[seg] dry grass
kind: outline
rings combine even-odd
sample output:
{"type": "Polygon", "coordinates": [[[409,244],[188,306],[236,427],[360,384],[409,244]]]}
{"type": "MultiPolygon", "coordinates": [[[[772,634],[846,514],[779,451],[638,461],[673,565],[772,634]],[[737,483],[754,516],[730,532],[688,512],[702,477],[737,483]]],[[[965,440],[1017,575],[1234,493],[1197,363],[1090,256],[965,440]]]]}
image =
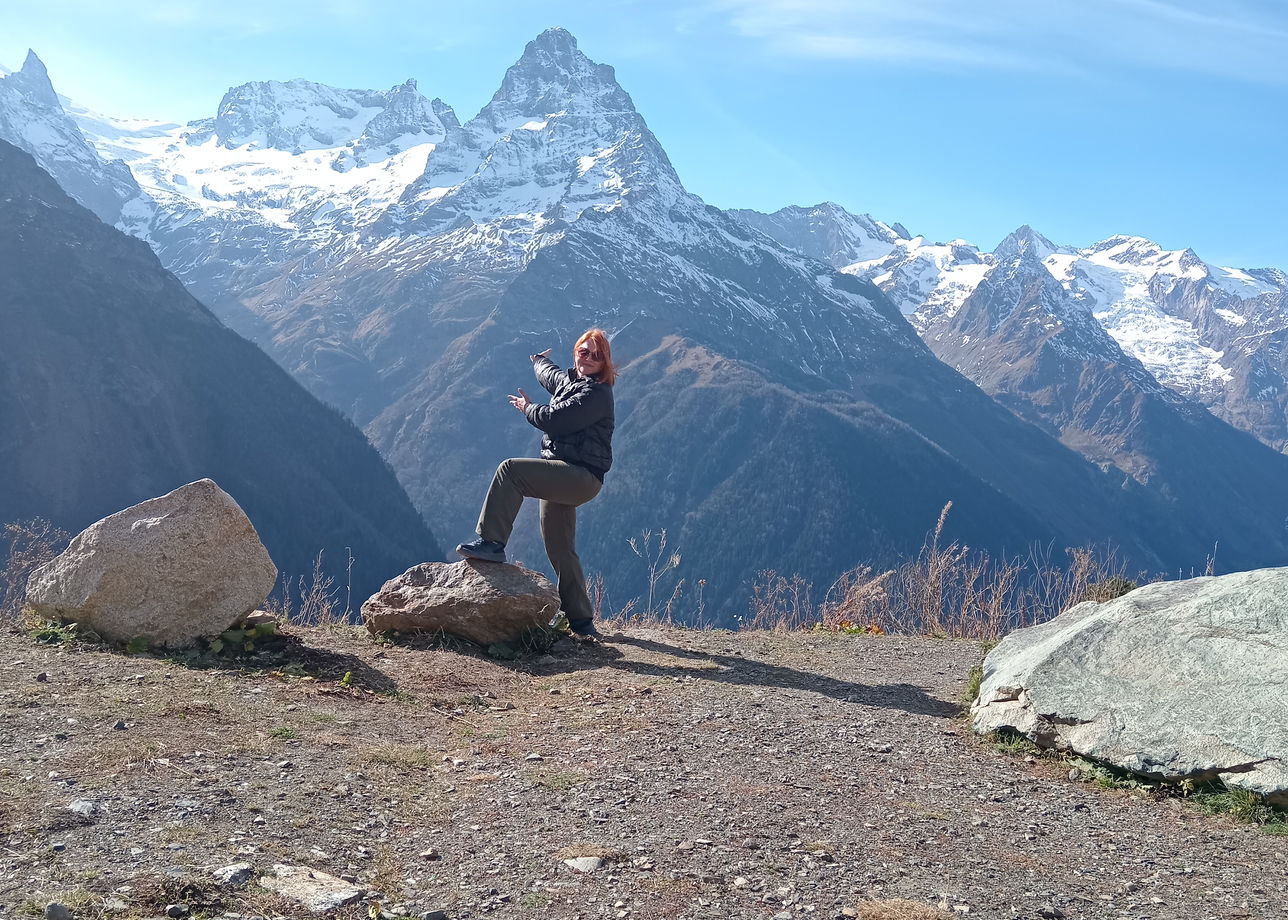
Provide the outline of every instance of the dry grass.
{"type": "Polygon", "coordinates": [[[954,541],[945,544],[943,532],[951,504],[946,504],[917,557],[895,568],[879,570],[870,564],[859,564],[839,576],[817,604],[811,599],[812,585],[798,575],[784,577],[771,570],[762,571],[753,587],[749,613],[741,628],[786,631],[812,628],[851,633],[921,635],[994,641],[1014,629],[1044,622],[1082,600],[1105,601],[1137,586],[1124,576],[1122,564],[1112,551],[1081,548],[1067,550],[1068,560],[1062,565],[1051,558],[1050,551],[1034,547],[1027,558],[994,558],[954,541]]]}
{"type": "Polygon", "coordinates": [[[3,526],[1,552],[3,552],[4,566],[0,571],[0,618],[10,621],[19,620],[25,601],[28,578],[35,569],[53,559],[69,543],[70,535],[43,519],[35,518],[30,520],[8,523],[3,526]]]}

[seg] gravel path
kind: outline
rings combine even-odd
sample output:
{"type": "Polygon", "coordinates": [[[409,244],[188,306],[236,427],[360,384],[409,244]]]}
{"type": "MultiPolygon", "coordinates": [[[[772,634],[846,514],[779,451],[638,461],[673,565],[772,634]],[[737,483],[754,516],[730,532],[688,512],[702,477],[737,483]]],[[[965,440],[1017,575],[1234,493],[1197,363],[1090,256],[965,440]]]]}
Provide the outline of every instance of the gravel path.
{"type": "Polygon", "coordinates": [[[214,881],[211,871],[240,861],[270,875],[275,864],[303,866],[352,881],[368,898],[337,912],[346,917],[396,914],[467,917],[762,918],[881,916],[871,901],[906,898],[949,915],[992,918],[1280,918],[1288,915],[1288,839],[1201,814],[1188,804],[1071,782],[1061,762],[1002,755],[972,736],[956,701],[979,648],[972,643],[905,638],[630,629],[602,647],[560,642],[550,654],[509,663],[423,644],[379,645],[359,630],[296,630],[261,658],[217,664],[129,656],[92,647],[43,646],[12,630],[0,635],[0,834],[0,916],[20,916],[58,900],[80,916],[157,917],[171,904],[197,915],[307,916],[303,907],[252,882],[240,889],[214,881]]]}

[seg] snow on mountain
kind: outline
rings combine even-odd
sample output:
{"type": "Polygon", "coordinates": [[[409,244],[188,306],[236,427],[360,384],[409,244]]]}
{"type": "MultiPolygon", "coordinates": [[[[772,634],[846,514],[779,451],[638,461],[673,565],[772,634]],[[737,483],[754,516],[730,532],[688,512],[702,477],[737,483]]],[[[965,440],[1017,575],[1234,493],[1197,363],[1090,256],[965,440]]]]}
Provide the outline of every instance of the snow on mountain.
{"type": "Polygon", "coordinates": [[[991,253],[982,253],[974,246],[960,239],[946,243],[931,243],[921,236],[909,239],[896,241],[889,253],[880,258],[852,263],[841,268],[843,272],[870,280],[881,289],[920,332],[939,319],[952,317],[996,262],[991,253]]]}
{"type": "Polygon", "coordinates": [[[832,202],[825,202],[810,208],[791,206],[767,215],[753,210],[734,210],[730,213],[786,246],[838,268],[861,261],[875,261],[888,255],[897,242],[909,240],[909,233],[899,224],[888,225],[868,215],[854,215],[832,202]]]}
{"type": "Polygon", "coordinates": [[[17,72],[7,71],[0,78],[0,137],[30,154],[42,168],[54,176],[65,190],[104,221],[141,235],[152,216],[151,207],[126,166],[119,162],[103,160],[64,111],[43,64],[33,51],[29,51],[21,69],[17,72]]]}
{"type": "Polygon", "coordinates": [[[386,232],[434,235],[448,228],[468,229],[459,242],[464,249],[482,246],[518,267],[541,247],[559,239],[561,231],[587,211],[612,211],[629,198],[635,208],[663,212],[687,196],[670,163],[609,66],[595,63],[578,49],[574,38],[563,29],[550,29],[528,44],[521,58],[507,72],[498,91],[478,115],[462,126],[452,129],[427,157],[424,173],[387,217],[386,232]]]}
{"type": "Polygon", "coordinates": [[[990,269],[1015,254],[1010,248],[1022,247],[1039,257],[1052,276],[1088,308],[1125,351],[1140,360],[1160,381],[1178,392],[1208,401],[1232,373],[1223,361],[1224,353],[1195,319],[1178,314],[1167,302],[1167,295],[1182,282],[1198,282],[1223,295],[1224,306],[1213,309],[1212,316],[1231,328],[1247,323],[1248,302],[1263,297],[1282,297],[1288,290],[1281,273],[1210,267],[1191,250],[1167,251],[1140,237],[1115,237],[1081,250],[1056,245],[1025,227],[1020,239],[1010,238],[993,253],[983,253],[961,240],[946,244],[927,243],[922,237],[898,242],[886,257],[843,267],[844,271],[869,279],[889,295],[922,334],[953,317],[990,269]]]}
{"type": "Polygon", "coordinates": [[[163,240],[168,226],[210,220],[217,229],[231,224],[278,228],[308,239],[313,244],[337,230],[351,230],[369,223],[404,192],[423,170],[426,156],[456,122],[454,112],[439,100],[424,100],[411,80],[386,92],[341,90],[302,80],[243,84],[226,93],[215,117],[180,126],[108,120],[80,110],[72,111],[83,131],[98,147],[127,161],[141,185],[163,206],[164,217],[154,229],[163,240]]]}
{"type": "MultiPolygon", "coordinates": [[[[1141,237],[1115,236],[1082,250],[1058,245],[1025,226],[989,254],[962,240],[936,244],[921,237],[895,239],[884,254],[843,265],[841,270],[871,281],[889,297],[924,338],[950,336],[956,314],[996,267],[1023,255],[1040,261],[1068,295],[1062,309],[1077,308],[1096,318],[1125,354],[1140,362],[1155,378],[1179,394],[1201,400],[1215,415],[1282,451],[1288,445],[1288,273],[1274,268],[1246,269],[1210,266],[1191,250],[1167,250],[1141,237]]],[[[824,222],[801,222],[789,229],[767,216],[750,213],[745,219],[787,246],[839,265],[845,246],[824,222]]],[[[832,224],[863,219],[843,214],[830,218],[832,224]]]]}
{"type": "Polygon", "coordinates": [[[1190,251],[1166,252],[1148,240],[1132,237],[1114,237],[1081,251],[1054,253],[1044,261],[1052,276],[1089,305],[1097,319],[1126,352],[1138,358],[1158,380],[1182,394],[1199,397],[1210,390],[1213,382],[1229,379],[1229,372],[1221,365],[1222,353],[1203,343],[1191,322],[1168,313],[1156,298],[1156,285],[1169,285],[1179,278],[1198,280],[1210,278],[1209,268],[1190,251]]]}

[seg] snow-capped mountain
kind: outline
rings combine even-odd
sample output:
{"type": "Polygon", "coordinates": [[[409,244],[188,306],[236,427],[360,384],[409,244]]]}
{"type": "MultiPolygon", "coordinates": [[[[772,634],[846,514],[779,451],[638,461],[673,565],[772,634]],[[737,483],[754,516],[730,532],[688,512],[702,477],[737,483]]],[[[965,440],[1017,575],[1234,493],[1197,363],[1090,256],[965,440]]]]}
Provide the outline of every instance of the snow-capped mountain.
{"type": "MultiPolygon", "coordinates": [[[[1126,354],[1138,359],[1155,378],[1179,394],[1199,400],[1217,416],[1280,451],[1288,450],[1288,278],[1280,269],[1240,269],[1207,265],[1191,250],[1168,251],[1141,237],[1117,236],[1083,249],[1057,245],[1026,226],[1007,240],[1025,237],[1051,276],[1102,325],[1126,354]]],[[[991,270],[1010,255],[1004,251],[986,252],[963,240],[934,244],[921,237],[895,239],[885,251],[850,262],[847,248],[828,249],[829,234],[816,232],[811,245],[824,247],[824,254],[844,271],[872,281],[887,294],[924,337],[938,336],[991,270]]],[[[801,251],[810,251],[799,239],[763,222],[752,225],[801,251]]],[[[872,221],[849,214],[835,205],[823,205],[841,221],[872,221]]]]}
{"type": "MultiPolygon", "coordinates": [[[[617,464],[582,525],[587,569],[604,571],[620,604],[644,576],[626,538],[666,526],[692,580],[704,578],[726,617],[738,612],[759,570],[798,572],[820,585],[861,558],[914,552],[945,501],[955,502],[949,530],[974,546],[1014,552],[1035,540],[1069,546],[1110,539],[1142,565],[1192,565],[1211,547],[1212,534],[1200,528],[1174,531],[1154,495],[1131,489],[999,405],[933,355],[878,286],[788,247],[689,193],[611,69],[588,59],[567,32],[555,28],[530,42],[486,107],[464,123],[405,84],[383,95],[300,82],[247,84],[229,92],[214,118],[177,128],[105,132],[82,120],[104,152],[125,157],[158,209],[146,235],[166,263],[227,322],[255,340],[312,391],[360,421],[438,534],[469,534],[491,471],[504,456],[530,452],[534,436],[503,399],[528,381],[528,354],[566,346],[589,324],[608,327],[625,371],[617,391],[617,464]]],[[[842,213],[779,221],[779,226],[833,227],[843,259],[878,260],[921,244],[900,227],[869,220],[841,227],[842,213]]],[[[542,556],[531,520],[516,530],[513,552],[530,563],[542,556]]]]}
{"type": "Polygon", "coordinates": [[[965,375],[1017,415],[1041,427],[1106,470],[1119,470],[1168,508],[1173,525],[1216,533],[1233,508],[1264,508],[1227,531],[1223,545],[1237,557],[1283,542],[1283,522],[1288,516],[1288,459],[1217,419],[1197,398],[1224,394],[1219,385],[1233,382],[1219,351],[1204,342],[1219,342],[1222,329],[1239,328],[1249,300],[1275,297],[1275,272],[1251,273],[1207,268],[1190,250],[1171,254],[1142,239],[1118,237],[1081,251],[1055,244],[1026,225],[1010,235],[990,254],[958,241],[947,245],[899,238],[885,254],[843,269],[869,278],[895,299],[939,358],[965,375]]]}
{"type": "Polygon", "coordinates": [[[29,51],[21,70],[0,74],[0,137],[28,153],[71,195],[109,224],[118,224],[135,234],[142,233],[152,215],[150,206],[127,167],[118,162],[105,162],[86,140],[71,117],[64,111],[43,64],[34,52],[29,51]]]}

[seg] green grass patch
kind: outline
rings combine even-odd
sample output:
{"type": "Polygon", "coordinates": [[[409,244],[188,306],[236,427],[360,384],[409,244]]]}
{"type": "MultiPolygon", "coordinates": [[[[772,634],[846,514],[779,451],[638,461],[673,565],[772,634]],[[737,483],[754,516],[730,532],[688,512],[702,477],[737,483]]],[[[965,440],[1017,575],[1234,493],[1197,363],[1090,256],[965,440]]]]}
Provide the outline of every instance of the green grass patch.
{"type": "Polygon", "coordinates": [[[995,751],[999,753],[1016,756],[1032,755],[1037,756],[1043,755],[1043,750],[1021,733],[1005,729],[1001,729],[991,733],[988,737],[988,741],[995,751]]]}
{"type": "Polygon", "coordinates": [[[1191,789],[1187,798],[1196,804],[1205,814],[1226,816],[1237,822],[1256,825],[1271,834],[1288,836],[1288,810],[1267,804],[1262,797],[1250,791],[1217,784],[1211,784],[1191,789]]]}
{"type": "Polygon", "coordinates": [[[29,637],[40,643],[56,645],[71,644],[77,641],[77,623],[48,620],[30,615],[24,623],[29,637]]]}
{"type": "Polygon", "coordinates": [[[964,710],[968,711],[978,696],[984,671],[982,662],[973,666],[968,673],[967,681],[960,695],[960,701],[964,710]]]}

